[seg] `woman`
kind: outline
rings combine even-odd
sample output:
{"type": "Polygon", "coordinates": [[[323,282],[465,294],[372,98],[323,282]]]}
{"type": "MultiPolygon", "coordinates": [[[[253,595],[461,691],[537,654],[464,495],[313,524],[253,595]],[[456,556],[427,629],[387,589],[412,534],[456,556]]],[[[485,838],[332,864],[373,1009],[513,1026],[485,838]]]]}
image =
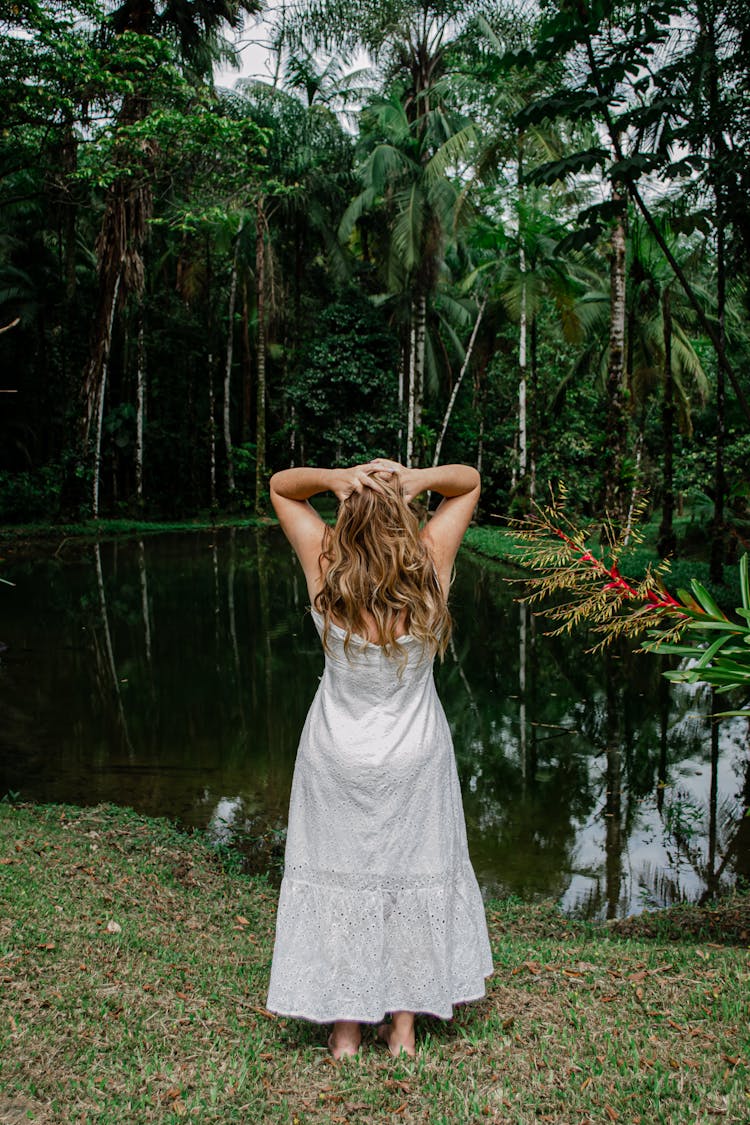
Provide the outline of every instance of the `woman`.
{"type": "Polygon", "coordinates": [[[285,860],[267,1007],[277,1013],[334,1025],[328,1043],[335,1059],[358,1052],[362,1023],[380,1022],[377,1033],[393,1053],[415,1054],[414,1015],[418,1011],[451,1019],[454,1004],[480,998],[492,963],[482,900],[468,854],[460,790],[449,727],[434,687],[432,667],[435,654],[445,652],[450,630],[447,600],[454,558],[480,495],[479,473],[465,465],[412,470],[384,459],[345,469],[295,468],[273,475],[270,496],[282,527],[299,558],[306,577],[313,615],[326,655],[325,671],[302,732],[293,778],[285,860]],[[329,529],[307,501],[311,495],[331,489],[340,503],[336,527],[329,529]],[[408,501],[427,489],[443,495],[442,502],[422,531],[408,501]]]}

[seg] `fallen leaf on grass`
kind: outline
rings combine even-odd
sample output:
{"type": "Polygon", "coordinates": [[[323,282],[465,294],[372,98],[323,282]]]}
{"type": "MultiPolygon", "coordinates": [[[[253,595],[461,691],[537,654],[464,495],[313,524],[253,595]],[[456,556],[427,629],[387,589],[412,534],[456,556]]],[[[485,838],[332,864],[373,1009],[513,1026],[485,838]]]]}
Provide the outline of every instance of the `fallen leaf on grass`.
{"type": "Polygon", "coordinates": [[[617,1121],[619,1118],[619,1114],[610,1104],[605,1104],[605,1112],[611,1121],[617,1121]]]}

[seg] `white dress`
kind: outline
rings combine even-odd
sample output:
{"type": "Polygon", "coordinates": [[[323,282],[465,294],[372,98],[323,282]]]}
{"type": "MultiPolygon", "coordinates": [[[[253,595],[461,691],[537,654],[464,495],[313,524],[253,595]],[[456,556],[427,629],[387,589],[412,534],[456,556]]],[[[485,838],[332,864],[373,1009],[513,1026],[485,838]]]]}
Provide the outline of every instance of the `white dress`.
{"type": "MultiPolygon", "coordinates": [[[[450,729],[433,681],[433,661],[416,639],[407,635],[397,641],[407,649],[408,663],[400,677],[398,661],[386,656],[379,646],[355,637],[349,660],[343,650],[344,629],[331,624],[324,672],[303,728],[293,776],[286,847],[267,1006],[270,1011],[323,1023],[341,1019],[375,1023],[395,1009],[452,1017],[454,1004],[482,997],[493,966],[482,899],[468,853],[464,815],[450,729]]],[[[313,609],[314,622],[322,637],[323,618],[313,609]]]]}

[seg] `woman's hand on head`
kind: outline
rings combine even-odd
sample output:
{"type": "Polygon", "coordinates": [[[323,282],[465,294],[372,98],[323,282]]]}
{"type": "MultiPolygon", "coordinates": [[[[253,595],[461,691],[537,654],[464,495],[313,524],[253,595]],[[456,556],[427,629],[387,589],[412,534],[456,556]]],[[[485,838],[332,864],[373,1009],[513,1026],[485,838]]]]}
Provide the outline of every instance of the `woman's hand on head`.
{"type": "Polygon", "coordinates": [[[426,488],[423,477],[423,470],[407,467],[395,461],[383,458],[375,458],[369,464],[379,471],[390,472],[399,477],[405,500],[408,502],[426,488]]]}
{"type": "Polygon", "coordinates": [[[343,501],[355,492],[362,492],[366,487],[382,493],[382,489],[372,475],[383,468],[371,461],[369,463],[334,470],[334,478],[331,485],[331,489],[339,501],[343,501]]]}

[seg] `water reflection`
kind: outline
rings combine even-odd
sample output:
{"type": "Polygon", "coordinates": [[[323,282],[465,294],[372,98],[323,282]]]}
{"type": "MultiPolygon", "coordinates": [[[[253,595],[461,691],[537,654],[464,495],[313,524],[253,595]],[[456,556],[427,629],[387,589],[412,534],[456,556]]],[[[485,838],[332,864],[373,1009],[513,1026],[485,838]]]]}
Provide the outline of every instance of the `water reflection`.
{"type": "MultiPolygon", "coordinates": [[[[105,799],[204,828],[217,843],[240,845],[256,865],[278,870],[296,743],[323,664],[319,642],[306,608],[307,594],[301,572],[278,529],[164,536],[84,547],[75,555],[9,563],[3,572],[18,585],[3,589],[0,639],[9,646],[0,663],[0,795],[13,789],[26,799],[92,804],[105,799]]],[[[553,896],[570,912],[608,918],[686,898],[698,899],[750,875],[750,744],[745,720],[710,721],[711,695],[664,680],[659,659],[620,651],[592,659],[580,638],[549,638],[527,608],[516,604],[505,571],[463,553],[453,591],[455,636],[436,677],[454,735],[472,855],[480,882],[488,895],[553,896]]]]}

